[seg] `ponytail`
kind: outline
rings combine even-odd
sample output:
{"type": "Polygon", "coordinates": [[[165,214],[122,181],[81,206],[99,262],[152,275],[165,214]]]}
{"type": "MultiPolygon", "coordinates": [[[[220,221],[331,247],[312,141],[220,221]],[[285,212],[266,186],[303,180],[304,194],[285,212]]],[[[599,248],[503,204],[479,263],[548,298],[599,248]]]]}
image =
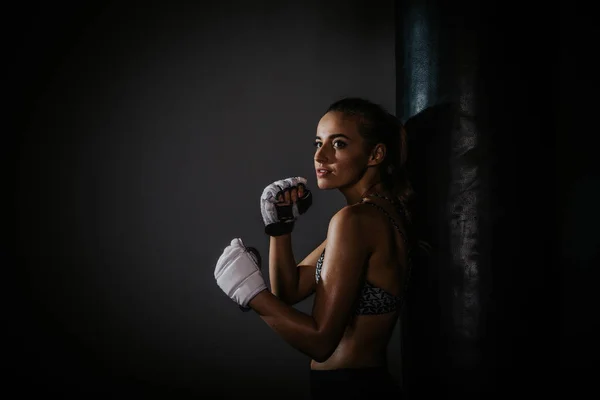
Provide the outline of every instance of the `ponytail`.
{"type": "Polygon", "coordinates": [[[403,125],[399,125],[399,136],[397,140],[393,140],[391,144],[397,149],[390,149],[390,161],[384,173],[387,173],[387,183],[394,196],[401,205],[409,223],[412,223],[412,201],[415,193],[411,184],[406,167],[407,157],[407,142],[406,131],[403,125]]]}
{"type": "Polygon", "coordinates": [[[407,160],[407,134],[404,126],[400,123],[399,131],[398,146],[395,160],[392,160],[390,165],[388,166],[389,182],[392,192],[402,207],[409,226],[405,227],[410,231],[409,237],[413,238],[411,246],[416,245],[427,253],[431,250],[431,246],[426,242],[415,237],[415,233],[412,227],[413,217],[412,211],[414,198],[416,194],[412,186],[406,166],[407,160]]]}

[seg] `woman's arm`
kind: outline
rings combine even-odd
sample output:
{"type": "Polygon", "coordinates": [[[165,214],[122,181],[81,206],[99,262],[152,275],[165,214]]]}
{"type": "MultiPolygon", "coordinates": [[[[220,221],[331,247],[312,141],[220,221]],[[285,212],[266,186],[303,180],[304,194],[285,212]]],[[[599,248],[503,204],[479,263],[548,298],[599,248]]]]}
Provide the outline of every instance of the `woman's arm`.
{"type": "Polygon", "coordinates": [[[293,305],[301,301],[314,292],[316,286],[315,275],[315,269],[317,261],[325,247],[327,240],[324,241],[297,265],[293,254],[291,240],[291,234],[275,237],[271,237],[270,241],[269,262],[269,273],[271,289],[272,293],[288,305],[293,305]]]}
{"type": "Polygon", "coordinates": [[[296,266],[296,262],[293,253],[291,241],[291,234],[284,234],[286,235],[270,237],[269,260],[269,273],[271,290],[273,294],[287,303],[289,299],[297,288],[298,282],[298,274],[296,266]]]}
{"type": "Polygon", "coordinates": [[[322,362],[329,358],[337,346],[352,315],[352,310],[363,280],[368,258],[371,252],[371,245],[364,233],[365,222],[363,213],[356,207],[346,207],[336,214],[331,220],[328,231],[327,248],[325,255],[321,279],[317,287],[312,316],[303,313],[286,304],[268,291],[263,291],[250,302],[249,306],[253,308],[269,326],[291,345],[318,362],[322,362]]]}

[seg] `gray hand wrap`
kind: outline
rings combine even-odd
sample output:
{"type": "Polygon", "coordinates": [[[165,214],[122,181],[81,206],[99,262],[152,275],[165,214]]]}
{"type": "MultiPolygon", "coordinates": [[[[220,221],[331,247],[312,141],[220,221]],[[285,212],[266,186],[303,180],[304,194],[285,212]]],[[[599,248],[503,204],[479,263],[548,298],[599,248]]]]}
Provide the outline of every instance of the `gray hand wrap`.
{"type": "Polygon", "coordinates": [[[312,203],[312,194],[306,187],[307,179],[300,177],[293,177],[274,182],[265,188],[261,196],[261,212],[265,226],[265,232],[271,236],[278,236],[292,232],[296,219],[302,214],[306,212],[312,203]],[[287,205],[283,204],[278,204],[278,196],[293,188],[297,188],[301,184],[304,189],[304,193],[303,197],[287,205]]]}

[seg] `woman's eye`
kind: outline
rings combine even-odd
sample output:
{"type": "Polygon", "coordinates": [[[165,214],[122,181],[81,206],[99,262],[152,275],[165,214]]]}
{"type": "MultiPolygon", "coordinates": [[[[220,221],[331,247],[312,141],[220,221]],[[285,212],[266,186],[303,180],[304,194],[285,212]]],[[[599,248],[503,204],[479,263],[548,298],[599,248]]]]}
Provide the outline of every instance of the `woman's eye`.
{"type": "MultiPolygon", "coordinates": [[[[346,147],[346,143],[342,141],[335,141],[337,142],[333,142],[333,147],[337,149],[340,149],[346,147]]],[[[319,148],[323,146],[323,143],[321,142],[315,142],[314,145],[317,148],[319,148]]]]}

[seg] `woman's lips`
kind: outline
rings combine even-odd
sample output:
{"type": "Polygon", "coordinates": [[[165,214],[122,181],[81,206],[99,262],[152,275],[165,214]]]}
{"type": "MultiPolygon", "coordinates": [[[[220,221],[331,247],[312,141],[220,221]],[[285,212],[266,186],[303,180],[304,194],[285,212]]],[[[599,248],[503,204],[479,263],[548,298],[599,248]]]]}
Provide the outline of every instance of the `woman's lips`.
{"type": "Polygon", "coordinates": [[[320,178],[324,177],[331,173],[331,171],[326,169],[318,168],[316,170],[317,177],[320,178]]]}

